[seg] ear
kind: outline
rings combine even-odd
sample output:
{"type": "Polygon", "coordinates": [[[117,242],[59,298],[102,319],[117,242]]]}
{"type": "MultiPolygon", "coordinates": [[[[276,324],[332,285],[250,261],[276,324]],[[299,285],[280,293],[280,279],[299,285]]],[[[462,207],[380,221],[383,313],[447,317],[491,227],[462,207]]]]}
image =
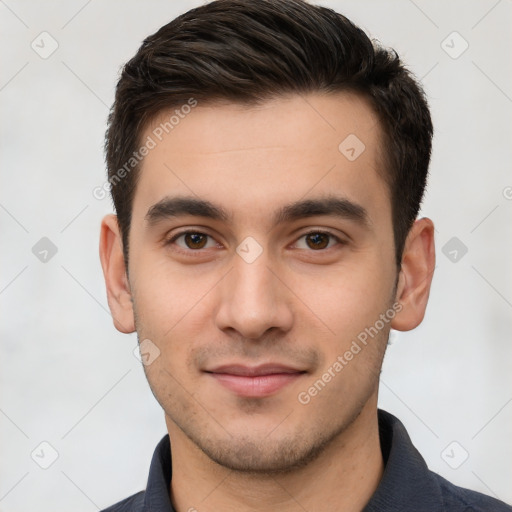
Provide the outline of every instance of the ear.
{"type": "Polygon", "coordinates": [[[423,320],[429,296],[435,265],[434,225],[430,219],[424,218],[415,221],[406,239],[398,281],[396,299],[403,308],[396,314],[391,323],[393,329],[401,331],[408,331],[418,326],[423,320]]]}
{"type": "Polygon", "coordinates": [[[122,238],[116,216],[111,214],[104,217],[101,224],[101,229],[99,253],[106,286],[108,303],[114,322],[116,329],[123,333],[131,333],[135,331],[134,313],[133,308],[132,297],[123,256],[122,238]]]}

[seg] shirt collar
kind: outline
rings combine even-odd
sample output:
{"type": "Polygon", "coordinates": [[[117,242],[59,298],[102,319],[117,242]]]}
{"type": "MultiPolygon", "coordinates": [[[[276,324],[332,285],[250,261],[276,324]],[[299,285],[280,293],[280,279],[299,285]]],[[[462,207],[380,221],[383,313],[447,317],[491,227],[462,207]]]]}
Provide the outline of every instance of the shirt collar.
{"type": "Polygon", "coordinates": [[[168,434],[161,439],[156,448],[151,462],[148,480],[144,498],[144,505],[143,512],[175,512],[170,499],[169,493],[172,471],[170,444],[170,439],[168,434]]]}
{"type": "Polygon", "coordinates": [[[417,512],[431,512],[442,507],[442,493],[438,481],[428,468],[423,458],[413,444],[404,426],[397,418],[383,410],[378,410],[380,442],[385,465],[384,472],[378,487],[362,512],[380,512],[410,510],[417,512]]]}
{"type": "MultiPolygon", "coordinates": [[[[385,465],[383,476],[377,489],[362,512],[387,512],[413,509],[417,512],[430,512],[442,504],[442,497],[441,490],[437,481],[429,470],[423,458],[413,445],[404,426],[397,418],[383,410],[378,411],[380,441],[385,465]]],[[[165,435],[156,447],[152,460],[145,494],[143,512],[175,512],[170,500],[169,493],[172,471],[170,444],[169,435],[165,435]]]]}

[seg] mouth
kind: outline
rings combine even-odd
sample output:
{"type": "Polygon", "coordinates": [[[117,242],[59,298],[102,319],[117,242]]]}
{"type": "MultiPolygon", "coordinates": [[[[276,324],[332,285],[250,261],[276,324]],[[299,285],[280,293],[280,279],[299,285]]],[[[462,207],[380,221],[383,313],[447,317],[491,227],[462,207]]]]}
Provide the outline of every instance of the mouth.
{"type": "Polygon", "coordinates": [[[233,365],[223,365],[210,370],[204,371],[221,385],[237,395],[249,398],[259,398],[273,395],[285,387],[293,383],[308,372],[284,365],[271,363],[257,366],[233,365]]]}

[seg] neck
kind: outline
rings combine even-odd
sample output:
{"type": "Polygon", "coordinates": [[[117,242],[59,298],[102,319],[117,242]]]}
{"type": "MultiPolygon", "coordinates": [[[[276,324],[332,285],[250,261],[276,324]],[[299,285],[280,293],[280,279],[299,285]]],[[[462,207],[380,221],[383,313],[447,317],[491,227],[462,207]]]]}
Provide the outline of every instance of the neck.
{"type": "Polygon", "coordinates": [[[226,512],[265,511],[278,509],[282,512],[296,511],[327,512],[343,510],[347,512],[360,512],[374,493],[382,476],[384,466],[380,446],[376,403],[367,403],[358,417],[313,461],[306,466],[286,474],[268,475],[258,475],[236,472],[216,464],[194,445],[174,423],[166,418],[171,441],[172,468],[171,499],[177,512],[211,512],[221,510],[226,512]]]}

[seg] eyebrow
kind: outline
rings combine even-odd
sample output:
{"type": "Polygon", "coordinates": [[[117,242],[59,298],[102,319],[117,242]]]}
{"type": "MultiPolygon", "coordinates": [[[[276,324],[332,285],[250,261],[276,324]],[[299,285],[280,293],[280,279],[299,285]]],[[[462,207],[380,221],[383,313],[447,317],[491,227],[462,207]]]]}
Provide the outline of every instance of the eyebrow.
{"type": "MultiPolygon", "coordinates": [[[[274,226],[280,224],[315,216],[330,216],[352,221],[364,227],[369,227],[371,223],[366,209],[361,205],[342,197],[329,196],[325,197],[297,201],[284,206],[274,213],[272,221],[274,226]]],[[[149,208],[145,216],[146,223],[151,227],[164,220],[185,216],[203,217],[214,220],[227,222],[232,218],[225,209],[206,200],[190,196],[177,196],[175,197],[165,197],[149,208]]]]}

